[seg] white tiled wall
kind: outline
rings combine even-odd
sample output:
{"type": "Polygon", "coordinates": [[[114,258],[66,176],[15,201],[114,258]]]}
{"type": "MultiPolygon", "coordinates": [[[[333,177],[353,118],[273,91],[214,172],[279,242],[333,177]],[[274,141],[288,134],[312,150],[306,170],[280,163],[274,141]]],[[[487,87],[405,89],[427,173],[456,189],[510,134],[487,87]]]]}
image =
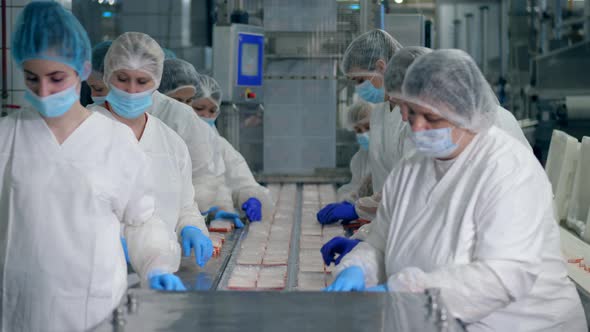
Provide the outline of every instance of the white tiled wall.
{"type": "MultiPolygon", "coordinates": [[[[3,73],[0,65],[0,75],[6,75],[7,81],[8,97],[5,99],[1,99],[1,105],[11,105],[24,106],[24,81],[22,72],[14,65],[11,54],[10,48],[11,44],[13,27],[16,22],[17,18],[24,6],[30,2],[30,0],[9,0],[7,3],[6,31],[7,35],[6,53],[7,59],[7,72],[3,73]]],[[[3,106],[1,111],[9,113],[14,110],[11,108],[7,108],[3,106]]],[[[2,60],[2,56],[0,53],[0,64],[2,60]]],[[[0,85],[3,83],[0,79],[0,85]]]]}

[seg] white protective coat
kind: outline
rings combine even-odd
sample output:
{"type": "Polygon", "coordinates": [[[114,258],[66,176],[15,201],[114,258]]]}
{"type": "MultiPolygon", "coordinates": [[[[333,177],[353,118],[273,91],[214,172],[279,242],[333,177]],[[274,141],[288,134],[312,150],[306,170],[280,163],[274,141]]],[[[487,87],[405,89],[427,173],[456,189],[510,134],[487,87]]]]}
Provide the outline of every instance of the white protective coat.
{"type": "Polygon", "coordinates": [[[192,164],[192,179],[195,192],[195,200],[200,208],[205,211],[214,205],[214,198],[217,194],[217,190],[224,182],[223,176],[225,169],[221,154],[216,143],[217,135],[212,128],[198,117],[191,107],[155,91],[153,95],[153,105],[147,109],[147,113],[155,116],[178,134],[184,141],[188,148],[192,164]]]}
{"type": "Polygon", "coordinates": [[[154,206],[147,157],[140,149],[131,129],[94,112],[60,146],[47,125],[37,112],[26,109],[0,119],[0,252],[2,271],[2,331],[81,331],[100,323],[118,304],[127,287],[127,269],[120,239],[120,223],[126,224],[126,235],[132,264],[145,283],[148,272],[157,269],[163,272],[176,272],[180,263],[180,249],[175,237],[161,220],[154,216],[154,206]]]}
{"type": "Polygon", "coordinates": [[[478,134],[470,144],[453,162],[438,162],[418,154],[404,161],[392,173],[385,184],[382,202],[368,238],[347,255],[337,267],[337,273],[350,266],[359,266],[364,270],[367,287],[386,282],[390,291],[422,292],[425,288],[440,288],[443,300],[452,314],[466,323],[469,331],[586,331],[584,315],[579,298],[574,286],[568,278],[565,263],[560,253],[558,226],[553,217],[551,187],[541,166],[530,151],[495,126],[488,131],[478,134]]]}
{"type": "Polygon", "coordinates": [[[369,152],[360,148],[353,156],[350,163],[350,169],[352,177],[350,182],[340,187],[337,192],[338,201],[347,201],[353,203],[359,198],[359,192],[363,186],[363,182],[371,173],[369,163],[369,152]]]}
{"type": "MultiPolygon", "coordinates": [[[[155,213],[165,221],[171,231],[180,236],[182,229],[187,226],[193,226],[199,228],[205,235],[209,234],[203,217],[200,212],[198,205],[194,200],[194,191],[192,183],[191,161],[186,145],[178,135],[157,118],[149,114],[146,125],[138,144],[149,158],[151,162],[150,167],[154,181],[155,213]]],[[[117,121],[105,108],[95,106],[93,109],[110,118],[117,121]]]]}
{"type": "MultiPolygon", "coordinates": [[[[363,197],[358,200],[355,205],[356,212],[362,219],[373,220],[380,202],[383,183],[389,174],[399,163],[405,157],[411,156],[415,151],[412,142],[408,139],[411,132],[409,124],[402,121],[401,115],[397,106],[390,112],[389,103],[382,103],[375,106],[371,116],[370,147],[369,159],[373,184],[374,195],[367,197],[363,197]]],[[[528,150],[533,151],[513,114],[499,106],[495,121],[495,125],[522,143],[528,150]]],[[[364,225],[364,232],[368,232],[369,225],[364,225]]]]}
{"type": "Polygon", "coordinates": [[[274,203],[269,191],[258,183],[255,179],[246,161],[240,153],[222,136],[218,136],[219,149],[225,165],[225,186],[218,194],[218,203],[222,208],[231,204],[239,211],[244,203],[250,198],[256,198],[262,203],[262,217],[264,221],[271,217],[274,210],[274,203]],[[225,194],[220,195],[225,197],[229,196],[223,192],[229,193],[232,200],[228,201],[219,196],[221,192],[225,194]]]}

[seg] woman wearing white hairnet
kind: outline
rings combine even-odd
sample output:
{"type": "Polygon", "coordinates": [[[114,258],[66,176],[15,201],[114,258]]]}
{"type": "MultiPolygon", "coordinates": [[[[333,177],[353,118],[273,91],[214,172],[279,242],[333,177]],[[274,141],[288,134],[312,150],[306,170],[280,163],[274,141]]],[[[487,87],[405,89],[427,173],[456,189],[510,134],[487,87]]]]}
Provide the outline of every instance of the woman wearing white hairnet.
{"type": "MultiPolygon", "coordinates": [[[[268,190],[256,182],[243,156],[224,138],[218,135],[218,148],[222,156],[225,167],[224,177],[226,186],[219,186],[215,199],[215,204],[223,211],[233,214],[234,206],[239,210],[243,210],[250,221],[260,221],[271,216],[274,206],[268,190]]],[[[165,60],[164,68],[163,83],[160,87],[160,91],[175,99],[191,103],[193,108],[202,120],[208,123],[215,129],[215,121],[219,113],[219,108],[221,101],[221,89],[215,80],[208,76],[198,74],[191,64],[181,59],[165,60]],[[194,92],[192,98],[188,98],[190,90],[194,92]]]]}
{"type": "MultiPolygon", "coordinates": [[[[215,149],[216,136],[214,131],[196,116],[190,107],[158,92],[155,87],[143,93],[131,96],[118,93],[116,95],[124,97],[127,109],[133,110],[132,113],[147,109],[147,113],[155,116],[179,135],[188,147],[192,165],[192,178],[195,194],[195,200],[201,209],[209,209],[213,203],[211,197],[215,195],[217,188],[223,181],[224,166],[220,154],[215,149]]],[[[159,85],[162,75],[162,68],[154,65],[158,62],[147,55],[163,52],[160,46],[156,43],[147,42],[138,44],[128,50],[111,57],[109,65],[104,61],[104,67],[109,66],[113,72],[121,68],[121,64],[125,65],[127,69],[136,69],[143,68],[150,71],[154,75],[156,86],[159,85]],[[145,51],[146,57],[136,57],[145,51]],[[136,63],[131,59],[140,59],[136,63]]],[[[146,82],[138,81],[139,86],[146,82]]],[[[102,81],[108,83],[105,76],[102,81]]]]}
{"type": "MultiPolygon", "coordinates": [[[[371,126],[370,163],[374,193],[371,197],[363,197],[355,202],[354,206],[346,202],[331,204],[318,213],[318,220],[322,223],[331,223],[340,220],[348,221],[359,217],[369,220],[373,219],[380,201],[381,189],[388,174],[404,156],[412,153],[413,148],[411,144],[407,144],[406,139],[409,128],[403,121],[398,102],[393,98],[384,97],[390,104],[384,103],[380,105],[376,105],[371,118],[371,126]]],[[[364,82],[356,88],[361,90],[358,95],[363,96],[362,90],[372,90],[375,96],[378,89],[380,97],[387,87],[389,92],[394,92],[401,87],[405,71],[415,58],[423,54],[428,53],[432,50],[421,47],[411,47],[400,49],[398,43],[385,32],[378,29],[360,36],[352,42],[344,56],[342,68],[346,75],[358,82],[364,82]],[[371,84],[367,84],[367,79],[371,79],[371,84]],[[395,54],[391,59],[386,57],[395,54]],[[366,61],[365,65],[361,64],[366,61]]],[[[518,123],[512,114],[498,105],[497,109],[498,115],[495,124],[500,128],[516,138],[530,149],[529,145],[518,123]]]]}
{"type": "Polygon", "coordinates": [[[337,278],[327,289],[334,291],[368,290],[421,292],[428,288],[439,288],[444,302],[452,315],[465,323],[469,331],[586,331],[584,315],[575,287],[568,278],[565,263],[560,253],[558,226],[553,216],[551,187],[543,169],[529,149],[493,124],[497,115],[497,99],[475,63],[465,52],[458,50],[439,50],[418,58],[408,70],[400,95],[396,97],[408,105],[408,118],[412,131],[411,136],[418,153],[402,162],[389,176],[384,187],[382,201],[367,240],[361,243],[345,257],[336,269],[337,278]]]}
{"type": "Polygon", "coordinates": [[[318,214],[318,221],[323,224],[333,223],[339,221],[351,221],[359,218],[370,220],[374,218],[379,202],[381,189],[386,178],[393,167],[403,156],[399,149],[400,144],[399,139],[401,130],[404,126],[398,106],[391,108],[384,90],[384,75],[388,62],[393,55],[402,48],[401,44],[386,32],[382,30],[372,30],[359,36],[349,45],[344,54],[341,67],[342,72],[350,79],[356,83],[355,92],[364,100],[374,104],[370,120],[369,164],[374,195],[362,198],[353,204],[349,202],[333,203],[326,206],[318,214]]]}
{"type": "Polygon", "coordinates": [[[338,199],[344,201],[354,202],[360,197],[359,192],[361,191],[365,181],[370,180],[370,170],[368,158],[370,138],[370,120],[372,108],[371,103],[360,100],[350,106],[348,110],[348,122],[356,134],[357,142],[359,145],[359,149],[352,158],[350,164],[350,169],[352,176],[350,183],[344,185],[338,188],[337,195],[338,199]]]}
{"type": "Polygon", "coordinates": [[[1,282],[2,304],[0,318],[2,331],[80,331],[90,329],[105,319],[119,303],[127,287],[127,274],[124,253],[119,240],[120,224],[126,224],[125,231],[132,254],[131,263],[144,282],[160,288],[182,289],[182,283],[172,273],[178,269],[180,251],[173,234],[160,219],[154,216],[154,200],[150,193],[152,185],[148,170],[147,156],[140,149],[129,128],[81,106],[79,99],[81,83],[90,73],[90,44],[86,32],[74,16],[56,2],[31,2],[22,11],[14,28],[11,50],[14,61],[23,71],[26,87],[26,99],[32,106],[0,119],[0,210],[1,282]]]}
{"type": "Polygon", "coordinates": [[[91,96],[93,101],[93,105],[103,105],[110,90],[103,80],[104,72],[104,59],[108,50],[112,43],[112,41],[108,41],[104,41],[94,46],[92,50],[92,71],[86,81],[91,90],[91,96]]]}
{"type": "Polygon", "coordinates": [[[164,60],[164,53],[155,40],[145,34],[136,32],[127,32],[118,37],[111,45],[105,57],[104,80],[108,84],[109,91],[103,108],[98,106],[93,109],[130,127],[144,152],[150,157],[151,170],[155,181],[155,192],[156,214],[166,222],[170,230],[178,235],[185,256],[189,256],[193,248],[197,264],[202,267],[212,256],[213,248],[205,222],[194,199],[194,191],[191,179],[191,159],[186,145],[178,135],[155,116],[145,113],[151,102],[151,95],[158,86],[164,60]],[[138,102],[137,107],[132,104],[138,102]],[[144,46],[139,49],[137,45],[144,46]]]}

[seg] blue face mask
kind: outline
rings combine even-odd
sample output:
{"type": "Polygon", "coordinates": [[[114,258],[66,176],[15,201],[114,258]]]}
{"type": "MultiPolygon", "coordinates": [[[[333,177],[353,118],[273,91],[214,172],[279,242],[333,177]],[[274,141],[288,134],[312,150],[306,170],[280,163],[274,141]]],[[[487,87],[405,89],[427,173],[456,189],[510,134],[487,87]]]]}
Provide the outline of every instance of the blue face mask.
{"type": "Polygon", "coordinates": [[[100,105],[104,104],[106,100],[106,96],[92,96],[92,99],[95,105],[100,105]]]}
{"type": "Polygon", "coordinates": [[[377,104],[378,103],[383,103],[385,96],[385,92],[383,87],[379,89],[375,88],[371,81],[367,80],[362,83],[358,85],[356,85],[355,90],[358,95],[363,99],[368,102],[377,104]]]}
{"type": "Polygon", "coordinates": [[[50,118],[59,117],[63,115],[73,106],[75,102],[79,100],[79,95],[77,90],[78,84],[74,84],[74,85],[60,92],[44,97],[40,97],[30,90],[28,88],[25,93],[25,98],[43,117],[50,118]]]}
{"type": "Polygon", "coordinates": [[[142,115],[153,103],[152,96],[155,89],[151,89],[143,92],[130,94],[111,85],[110,90],[106,98],[106,99],[112,106],[114,112],[121,117],[128,119],[134,119],[142,115]]]}
{"type": "Polygon", "coordinates": [[[216,118],[210,118],[200,117],[200,119],[204,121],[208,124],[213,128],[216,128],[215,124],[216,118]]]}
{"type": "Polygon", "coordinates": [[[367,151],[369,150],[369,142],[370,144],[369,132],[365,132],[365,133],[356,134],[357,142],[360,146],[361,149],[367,151]]]}
{"type": "Polygon", "coordinates": [[[453,154],[458,147],[458,144],[453,142],[452,137],[452,127],[444,128],[420,131],[418,132],[413,132],[410,137],[415,144],[418,151],[430,157],[437,158],[445,158],[453,154]]]}

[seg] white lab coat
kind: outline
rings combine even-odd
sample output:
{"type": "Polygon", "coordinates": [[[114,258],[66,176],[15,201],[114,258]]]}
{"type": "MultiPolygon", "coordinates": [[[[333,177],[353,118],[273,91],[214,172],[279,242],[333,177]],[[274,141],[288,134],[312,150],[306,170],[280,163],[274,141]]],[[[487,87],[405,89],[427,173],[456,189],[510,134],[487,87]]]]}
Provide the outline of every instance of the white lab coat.
{"type": "MultiPolygon", "coordinates": [[[[371,115],[370,165],[374,192],[372,196],[359,198],[355,205],[355,209],[360,218],[367,220],[373,220],[381,199],[381,189],[385,180],[389,174],[399,163],[405,157],[409,157],[415,153],[415,148],[410,139],[411,128],[408,123],[403,122],[400,111],[397,106],[390,112],[389,102],[376,105],[371,115]]],[[[494,125],[501,129],[522,143],[528,150],[532,151],[531,147],[513,114],[498,105],[498,110],[494,125]]],[[[363,232],[368,233],[370,226],[365,224],[363,232]]],[[[365,239],[361,235],[358,239],[365,239]]]]}
{"type": "Polygon", "coordinates": [[[392,172],[383,189],[383,198],[368,238],[347,255],[336,269],[337,274],[350,265],[360,266],[365,273],[367,287],[386,282],[390,291],[404,291],[421,292],[427,288],[440,288],[442,297],[452,315],[467,323],[470,331],[586,331],[584,315],[579,298],[574,286],[568,278],[565,263],[560,253],[558,226],[553,217],[551,187],[541,166],[530,151],[498,128],[492,127],[489,131],[478,134],[466,149],[453,161],[437,161],[418,154],[404,161],[392,172]]]}
{"type": "Polygon", "coordinates": [[[400,111],[398,106],[391,110],[389,102],[386,102],[374,105],[370,120],[370,125],[369,160],[370,170],[372,178],[373,188],[374,193],[380,193],[386,178],[394,167],[403,157],[406,152],[405,138],[402,134],[404,127],[408,127],[407,123],[403,122],[400,111]]]}
{"type": "Polygon", "coordinates": [[[347,201],[354,203],[359,197],[359,191],[363,185],[363,181],[371,174],[369,164],[369,152],[360,148],[353,156],[350,163],[350,169],[352,176],[351,180],[349,183],[342,186],[337,190],[337,196],[339,201],[347,201]]]}
{"type": "Polygon", "coordinates": [[[224,173],[225,186],[218,191],[218,203],[223,208],[227,205],[233,205],[238,211],[242,211],[241,206],[250,198],[257,198],[261,203],[263,220],[269,220],[272,216],[274,209],[274,203],[272,198],[268,189],[260,185],[255,179],[246,161],[240,153],[222,136],[218,135],[218,146],[225,165],[225,175],[224,173]],[[225,193],[229,193],[232,201],[222,198],[229,196],[225,193]]]}
{"type": "MultiPolygon", "coordinates": [[[[139,145],[149,158],[154,181],[154,190],[156,214],[164,220],[169,227],[170,231],[180,236],[182,229],[187,226],[193,226],[199,228],[205,235],[209,234],[204,219],[199,210],[198,204],[194,200],[194,191],[192,183],[192,172],[190,156],[186,144],[175,132],[154,116],[147,114],[148,118],[144,131],[139,141],[139,145]]],[[[93,108],[113,120],[117,121],[108,110],[101,107],[93,108]]]]}
{"type": "Polygon", "coordinates": [[[147,157],[140,149],[130,129],[94,112],[60,146],[47,125],[37,112],[26,109],[0,119],[0,226],[0,262],[2,269],[2,331],[80,331],[101,323],[119,303],[127,287],[127,273],[125,259],[120,240],[120,224],[125,222],[127,239],[133,267],[146,283],[148,272],[157,269],[163,272],[176,272],[180,263],[180,249],[173,233],[167,231],[166,225],[154,215],[154,198],[150,195],[151,187],[147,157]]]}
{"type": "Polygon", "coordinates": [[[225,169],[221,154],[217,146],[217,135],[208,124],[201,120],[191,107],[160,93],[156,90],[153,95],[153,105],[147,109],[147,113],[155,116],[178,134],[184,141],[188,148],[192,163],[192,179],[195,190],[195,199],[201,209],[206,210],[214,205],[214,199],[218,189],[223,183],[223,176],[225,169]]]}

